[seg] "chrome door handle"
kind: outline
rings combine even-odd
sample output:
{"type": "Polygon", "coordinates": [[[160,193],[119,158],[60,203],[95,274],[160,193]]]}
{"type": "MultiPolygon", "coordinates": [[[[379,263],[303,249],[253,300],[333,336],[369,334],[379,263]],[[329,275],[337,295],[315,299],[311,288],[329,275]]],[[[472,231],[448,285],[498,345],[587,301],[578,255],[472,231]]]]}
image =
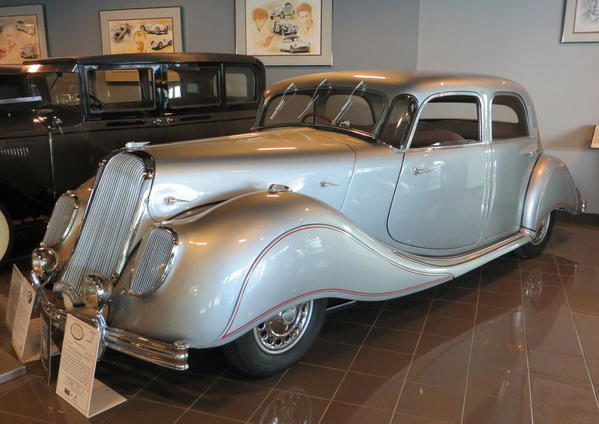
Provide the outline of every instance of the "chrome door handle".
{"type": "Polygon", "coordinates": [[[412,167],[411,170],[412,174],[415,175],[432,172],[432,169],[422,168],[412,167]]]}
{"type": "Polygon", "coordinates": [[[175,122],[175,119],[170,117],[168,117],[167,119],[166,117],[166,122],[167,124],[171,124],[175,122]]]}
{"type": "Polygon", "coordinates": [[[159,126],[163,125],[163,123],[162,119],[158,118],[152,121],[152,122],[155,126],[159,126]]]}
{"type": "Polygon", "coordinates": [[[534,154],[538,153],[538,151],[540,150],[536,149],[525,153],[525,155],[529,156],[533,156],[534,154]]]}

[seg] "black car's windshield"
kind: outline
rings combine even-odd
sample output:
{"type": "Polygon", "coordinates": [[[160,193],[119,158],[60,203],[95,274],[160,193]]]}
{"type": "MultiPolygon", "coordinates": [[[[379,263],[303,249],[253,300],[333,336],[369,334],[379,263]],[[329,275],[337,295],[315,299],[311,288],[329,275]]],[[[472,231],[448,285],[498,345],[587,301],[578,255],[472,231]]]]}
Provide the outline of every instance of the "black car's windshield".
{"type": "Polygon", "coordinates": [[[287,125],[321,125],[360,131],[371,135],[384,109],[384,99],[381,95],[368,91],[362,81],[354,87],[346,88],[332,88],[324,79],[318,86],[310,89],[297,89],[292,82],[287,89],[267,100],[259,121],[259,126],[263,127],[287,125]]]}

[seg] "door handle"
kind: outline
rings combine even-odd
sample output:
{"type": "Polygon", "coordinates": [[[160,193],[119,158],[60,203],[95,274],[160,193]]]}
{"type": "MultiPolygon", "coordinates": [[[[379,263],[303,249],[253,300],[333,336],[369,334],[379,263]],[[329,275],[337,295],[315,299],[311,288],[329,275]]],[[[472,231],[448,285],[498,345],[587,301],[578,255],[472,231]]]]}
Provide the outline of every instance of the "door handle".
{"type": "Polygon", "coordinates": [[[171,117],[167,117],[165,121],[167,125],[168,124],[171,124],[175,122],[175,119],[171,117]]]}
{"type": "Polygon", "coordinates": [[[411,170],[412,174],[415,175],[432,172],[432,170],[433,169],[412,167],[411,170]]]}
{"type": "Polygon", "coordinates": [[[160,118],[158,118],[154,120],[153,119],[152,124],[156,126],[160,126],[163,125],[163,120],[160,118]]]}
{"type": "Polygon", "coordinates": [[[534,149],[534,150],[526,152],[525,155],[528,156],[532,156],[537,153],[538,153],[539,150],[538,149],[534,149]]]}

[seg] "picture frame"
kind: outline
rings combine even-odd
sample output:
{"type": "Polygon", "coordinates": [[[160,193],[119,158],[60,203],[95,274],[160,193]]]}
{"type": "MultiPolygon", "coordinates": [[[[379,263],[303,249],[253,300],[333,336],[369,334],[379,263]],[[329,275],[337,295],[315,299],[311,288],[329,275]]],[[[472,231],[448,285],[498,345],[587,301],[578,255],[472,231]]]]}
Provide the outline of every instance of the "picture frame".
{"type": "Polygon", "coordinates": [[[20,6],[0,7],[0,66],[13,65],[20,65],[24,60],[46,58],[48,57],[48,51],[45,22],[45,13],[43,5],[28,5],[20,6]]]}
{"type": "Polygon", "coordinates": [[[599,0],[566,0],[565,5],[562,38],[561,43],[580,43],[599,42],[599,0]]]}
{"type": "Polygon", "coordinates": [[[260,0],[235,0],[236,53],[247,54],[257,57],[267,66],[313,66],[332,65],[332,0],[290,0],[282,1],[260,0]]]}
{"type": "Polygon", "coordinates": [[[140,53],[169,52],[184,52],[181,21],[181,7],[161,7],[159,8],[120,9],[100,11],[100,21],[102,50],[103,54],[140,53]]]}

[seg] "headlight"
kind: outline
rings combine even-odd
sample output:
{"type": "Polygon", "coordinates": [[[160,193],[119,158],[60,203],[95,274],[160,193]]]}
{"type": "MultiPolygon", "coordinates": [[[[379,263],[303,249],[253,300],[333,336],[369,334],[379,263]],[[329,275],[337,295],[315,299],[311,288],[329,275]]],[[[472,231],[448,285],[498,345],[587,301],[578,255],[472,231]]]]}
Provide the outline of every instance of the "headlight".
{"type": "Polygon", "coordinates": [[[55,246],[64,240],[70,231],[76,216],[76,212],[79,207],[79,199],[72,193],[67,192],[58,199],[55,205],[42,242],[46,246],[55,246]]]}
{"type": "Polygon", "coordinates": [[[99,309],[107,303],[109,302],[112,292],[113,285],[111,281],[99,275],[94,274],[86,276],[80,288],[81,300],[86,307],[99,309]]]}
{"type": "Polygon", "coordinates": [[[176,233],[171,229],[163,227],[157,227],[152,230],[144,237],[135,260],[135,270],[130,285],[129,293],[135,295],[148,295],[158,289],[165,280],[173,260],[176,246],[178,242],[176,233]]]}
{"type": "Polygon", "coordinates": [[[43,279],[45,279],[51,274],[58,268],[58,257],[54,250],[50,248],[46,247],[35,248],[32,254],[32,268],[36,275],[43,279]]]}

